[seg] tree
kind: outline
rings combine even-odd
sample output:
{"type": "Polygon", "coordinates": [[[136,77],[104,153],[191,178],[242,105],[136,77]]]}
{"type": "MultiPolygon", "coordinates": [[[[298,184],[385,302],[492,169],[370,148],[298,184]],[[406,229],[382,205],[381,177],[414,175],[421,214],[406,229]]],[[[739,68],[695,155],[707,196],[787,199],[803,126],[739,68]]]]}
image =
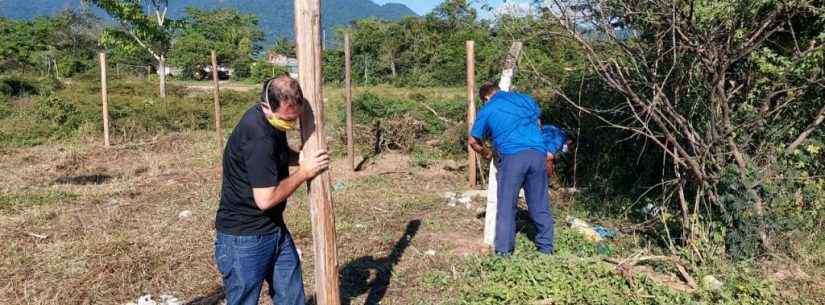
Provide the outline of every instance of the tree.
{"type": "Polygon", "coordinates": [[[65,10],[52,17],[38,17],[30,21],[21,21],[0,19],[0,32],[4,38],[0,42],[0,66],[5,70],[15,70],[26,71],[37,70],[44,74],[57,77],[65,77],[85,70],[92,65],[97,49],[97,40],[101,26],[100,20],[88,11],[65,10]]]}
{"type": "Polygon", "coordinates": [[[174,38],[169,56],[170,62],[177,66],[182,68],[187,76],[191,77],[198,68],[208,65],[210,60],[207,55],[212,50],[216,50],[220,64],[228,64],[234,66],[238,64],[251,64],[253,55],[260,52],[258,44],[263,38],[263,32],[258,29],[257,18],[252,14],[242,14],[235,9],[202,10],[190,7],[186,9],[186,15],[179,23],[179,34],[174,38]]]}
{"type": "Polygon", "coordinates": [[[277,54],[281,54],[286,56],[294,58],[296,55],[296,49],[295,44],[291,41],[285,38],[282,38],[275,41],[270,51],[277,54]]]}
{"type": "MultiPolygon", "coordinates": [[[[590,69],[606,84],[625,98],[622,102],[596,108],[584,107],[558,91],[574,107],[598,117],[607,124],[644,138],[668,156],[673,179],[662,182],[663,186],[671,189],[680,211],[684,240],[694,244],[701,233],[699,219],[712,221],[711,212],[716,211],[731,231],[727,236],[731,249],[739,249],[748,254],[760,253],[751,241],[756,241],[762,251],[774,250],[772,235],[781,232],[783,210],[789,208],[786,198],[800,186],[775,183],[777,177],[791,172],[782,158],[795,158],[799,145],[808,139],[822,123],[825,111],[822,99],[825,89],[823,27],[821,1],[742,1],[736,0],[675,2],[671,1],[576,1],[555,0],[546,9],[544,18],[564,31],[543,33],[570,39],[582,48],[590,69]],[[777,219],[772,227],[769,219],[777,219]]],[[[541,7],[545,1],[536,1],[541,7]]]]}
{"type": "Polygon", "coordinates": [[[118,23],[119,27],[105,30],[101,38],[101,44],[110,48],[118,48],[127,53],[147,52],[157,61],[160,78],[160,98],[166,98],[166,60],[173,36],[178,24],[177,20],[170,20],[167,15],[168,9],[168,0],[88,0],[93,4],[104,10],[118,23]]]}

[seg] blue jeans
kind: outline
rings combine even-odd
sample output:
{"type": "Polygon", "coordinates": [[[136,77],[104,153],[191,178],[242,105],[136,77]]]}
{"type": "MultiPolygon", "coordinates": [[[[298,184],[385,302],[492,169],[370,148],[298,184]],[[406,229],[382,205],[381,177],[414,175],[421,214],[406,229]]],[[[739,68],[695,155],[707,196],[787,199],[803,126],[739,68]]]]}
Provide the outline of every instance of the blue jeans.
{"type": "Polygon", "coordinates": [[[547,254],[552,253],[554,248],[554,220],[550,205],[548,193],[548,180],[546,166],[546,154],[535,150],[526,150],[515,154],[502,156],[497,167],[497,180],[498,184],[497,199],[496,230],[494,244],[496,253],[509,254],[514,250],[515,246],[517,207],[519,192],[523,187],[528,208],[528,213],[536,228],[535,244],[539,252],[547,254]]]}
{"type": "Polygon", "coordinates": [[[223,279],[227,305],[257,305],[259,300],[263,281],[267,282],[269,286],[269,293],[273,304],[284,305],[305,305],[305,298],[300,261],[290,233],[286,228],[282,226],[272,233],[263,235],[253,235],[247,236],[231,235],[217,232],[215,244],[215,258],[223,279]]]}

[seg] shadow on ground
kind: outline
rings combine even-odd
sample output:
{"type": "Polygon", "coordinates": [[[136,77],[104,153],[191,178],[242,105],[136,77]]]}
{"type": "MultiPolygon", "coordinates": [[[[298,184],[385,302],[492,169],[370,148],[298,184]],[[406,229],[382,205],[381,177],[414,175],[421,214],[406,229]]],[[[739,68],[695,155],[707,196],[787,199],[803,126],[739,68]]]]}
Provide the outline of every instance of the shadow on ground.
{"type": "MultiPolygon", "coordinates": [[[[516,230],[517,234],[525,234],[529,240],[533,241],[535,240],[536,232],[535,226],[531,219],[527,210],[526,209],[518,208],[516,218],[516,230]]],[[[483,212],[476,215],[476,218],[483,221],[485,218],[485,213],[483,212]]]]}
{"type": "MultiPolygon", "coordinates": [[[[405,251],[409,246],[413,237],[417,234],[421,224],[421,220],[412,220],[407,225],[405,231],[387,257],[377,258],[370,256],[364,256],[350,261],[340,269],[341,279],[341,285],[340,289],[342,305],[350,305],[355,298],[367,293],[365,305],[378,305],[384,297],[389,287],[394,268],[399,262],[405,251]]],[[[221,303],[225,296],[223,288],[217,288],[213,292],[201,297],[195,298],[184,305],[216,305],[221,303]]],[[[306,305],[315,305],[316,301],[314,295],[307,300],[306,305]]]]}
{"type": "Polygon", "coordinates": [[[210,293],[205,296],[198,297],[184,304],[186,305],[216,305],[221,304],[225,297],[224,289],[223,291],[223,287],[217,288],[210,293]]]}
{"type": "Polygon", "coordinates": [[[89,175],[67,176],[60,177],[54,180],[53,184],[60,184],[83,185],[88,185],[93,184],[97,185],[106,183],[114,177],[106,174],[91,174],[89,175]]]}
{"type": "MultiPolygon", "coordinates": [[[[407,224],[405,232],[397,242],[387,257],[377,258],[370,256],[364,256],[350,261],[340,269],[341,279],[341,285],[340,289],[342,305],[351,305],[354,299],[366,293],[365,305],[378,305],[384,297],[389,287],[394,268],[399,262],[405,251],[409,246],[413,237],[417,234],[421,224],[421,220],[412,220],[407,224]]],[[[311,297],[306,304],[311,305],[317,304],[315,298],[311,297]]]]}

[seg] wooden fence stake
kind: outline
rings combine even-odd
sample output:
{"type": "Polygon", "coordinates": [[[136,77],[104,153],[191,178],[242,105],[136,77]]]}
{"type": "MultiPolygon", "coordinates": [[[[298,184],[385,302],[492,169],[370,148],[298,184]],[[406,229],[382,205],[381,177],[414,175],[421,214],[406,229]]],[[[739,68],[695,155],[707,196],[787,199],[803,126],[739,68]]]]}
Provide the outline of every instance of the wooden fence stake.
{"type": "Polygon", "coordinates": [[[347,31],[344,36],[345,58],[345,95],[346,103],[347,125],[346,129],[347,135],[348,164],[349,162],[353,172],[356,168],[354,152],[352,105],[352,92],[351,69],[351,32],[347,31]]]}
{"type": "MultiPolygon", "coordinates": [[[[324,122],[324,102],[322,88],[323,82],[321,60],[320,0],[295,0],[295,32],[299,70],[298,78],[305,97],[309,105],[301,119],[301,128],[304,152],[311,155],[320,150],[327,150],[324,122]]],[[[337,259],[336,239],[331,191],[331,173],[327,171],[308,182],[308,197],[311,217],[314,249],[316,302],[320,305],[340,305],[338,264],[337,259]]]]}
{"type": "Polygon", "coordinates": [[[108,105],[107,71],[106,54],[102,52],[99,53],[101,74],[101,87],[102,109],[103,124],[104,134],[104,144],[106,148],[110,148],[109,128],[108,105]]]}
{"type": "MultiPolygon", "coordinates": [[[[490,245],[494,245],[497,208],[497,181],[496,177],[497,171],[493,160],[491,160],[489,168],[489,175],[487,193],[487,203],[485,215],[484,242],[490,245]]],[[[513,42],[505,60],[503,69],[499,83],[499,89],[506,92],[510,90],[512,79],[515,73],[518,61],[521,54],[522,44],[520,41],[513,42]]]]}
{"type": "Polygon", "coordinates": [[[220,94],[218,74],[217,57],[216,51],[212,50],[211,53],[212,71],[212,75],[214,87],[213,88],[214,110],[216,134],[216,140],[219,154],[223,153],[222,152],[223,146],[223,136],[221,130],[221,121],[220,98],[220,94]]]}
{"type": "MultiPolygon", "coordinates": [[[[470,133],[476,116],[475,93],[475,62],[474,41],[466,41],[467,57],[467,86],[468,104],[467,116],[468,136],[470,133]]],[[[477,156],[468,143],[468,163],[469,185],[472,188],[476,186],[477,182],[477,174],[476,163],[477,156]]]]}

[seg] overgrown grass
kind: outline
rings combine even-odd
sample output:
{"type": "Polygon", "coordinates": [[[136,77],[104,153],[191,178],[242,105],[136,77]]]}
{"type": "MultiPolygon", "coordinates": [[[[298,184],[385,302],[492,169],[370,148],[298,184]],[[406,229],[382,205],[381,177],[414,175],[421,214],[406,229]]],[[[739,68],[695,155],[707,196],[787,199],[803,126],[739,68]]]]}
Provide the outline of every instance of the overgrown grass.
{"type": "MultiPolygon", "coordinates": [[[[576,232],[562,227],[557,233],[557,253],[553,256],[540,255],[532,249],[532,243],[523,235],[517,239],[517,250],[511,258],[481,257],[467,262],[456,278],[444,279],[447,274],[424,279],[432,283],[461,283],[461,299],[447,304],[618,304],[783,304],[772,283],[763,278],[749,265],[730,267],[726,270],[716,270],[715,274],[725,282],[719,291],[702,288],[693,293],[677,292],[639,273],[632,276],[633,282],[618,272],[615,265],[603,261],[597,253],[597,245],[587,241],[576,232]]],[[[814,304],[803,301],[798,304],[814,304]]]]}
{"type": "Polygon", "coordinates": [[[65,203],[70,202],[78,197],[78,195],[70,192],[59,191],[45,192],[37,192],[27,190],[17,193],[0,193],[0,211],[6,212],[17,209],[22,209],[34,206],[54,204],[65,203]]]}
{"type": "MultiPolygon", "coordinates": [[[[91,81],[71,81],[48,90],[36,90],[36,94],[12,96],[0,109],[0,141],[0,145],[17,147],[37,145],[52,140],[70,141],[84,138],[97,137],[102,133],[102,116],[99,84],[91,81]]],[[[109,85],[109,102],[110,132],[114,143],[124,143],[163,133],[191,130],[209,129],[214,123],[211,96],[209,92],[190,90],[184,87],[169,85],[167,89],[167,99],[162,99],[157,96],[157,85],[140,80],[112,80],[109,85]]],[[[223,123],[236,121],[245,110],[257,101],[257,94],[250,92],[234,92],[224,91],[221,98],[223,123]]]]}

